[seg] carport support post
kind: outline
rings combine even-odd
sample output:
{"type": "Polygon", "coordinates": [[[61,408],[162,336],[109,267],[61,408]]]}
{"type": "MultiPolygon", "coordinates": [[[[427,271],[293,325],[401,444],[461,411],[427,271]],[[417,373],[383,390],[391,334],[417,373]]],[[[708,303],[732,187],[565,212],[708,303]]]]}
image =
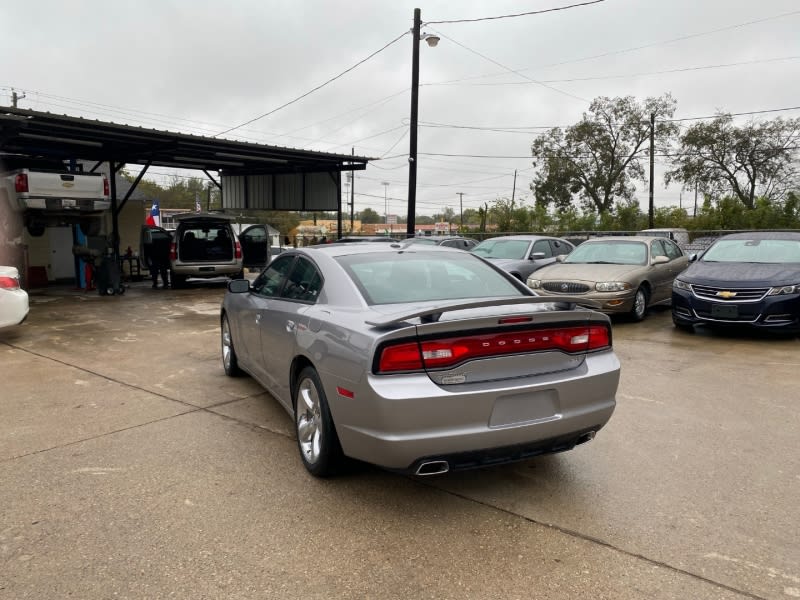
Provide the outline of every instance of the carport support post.
{"type": "Polygon", "coordinates": [[[341,178],[342,172],[338,170],[336,179],[337,183],[337,239],[340,239],[342,236],[342,209],[341,178]]]}
{"type": "Polygon", "coordinates": [[[117,203],[116,182],[116,174],[122,164],[116,166],[115,161],[109,161],[110,169],[110,175],[109,179],[111,200],[112,220],[112,246],[115,260],[119,260],[119,246],[120,242],[119,229],[119,212],[117,203]]]}

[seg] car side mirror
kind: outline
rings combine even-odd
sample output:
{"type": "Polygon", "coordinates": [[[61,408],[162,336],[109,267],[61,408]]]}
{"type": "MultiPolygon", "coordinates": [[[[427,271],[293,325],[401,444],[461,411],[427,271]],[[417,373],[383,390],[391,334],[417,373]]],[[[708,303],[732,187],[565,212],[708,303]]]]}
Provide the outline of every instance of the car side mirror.
{"type": "Polygon", "coordinates": [[[691,264],[691,262],[696,262],[698,259],[698,254],[696,253],[691,253],[693,254],[689,255],[688,260],[691,264]]]}
{"type": "Polygon", "coordinates": [[[668,262],[669,262],[669,258],[667,256],[659,255],[655,256],[652,260],[652,264],[655,265],[664,264],[668,262]]]}
{"type": "Polygon", "coordinates": [[[228,282],[227,288],[229,292],[234,293],[244,293],[249,292],[251,288],[249,280],[245,279],[235,279],[228,282]]]}
{"type": "Polygon", "coordinates": [[[530,259],[533,260],[543,259],[546,256],[544,252],[534,252],[530,255],[530,259]]]}
{"type": "Polygon", "coordinates": [[[561,254],[563,255],[557,255],[555,258],[556,262],[561,263],[563,263],[567,256],[566,254],[561,254]]]}

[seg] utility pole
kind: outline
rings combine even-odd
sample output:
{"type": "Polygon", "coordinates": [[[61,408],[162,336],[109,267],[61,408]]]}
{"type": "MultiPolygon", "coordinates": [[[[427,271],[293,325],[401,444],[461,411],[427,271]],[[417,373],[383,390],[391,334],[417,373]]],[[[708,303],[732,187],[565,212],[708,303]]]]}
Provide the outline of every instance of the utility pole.
{"type": "MultiPolygon", "coordinates": [[[[355,185],[354,174],[354,170],[351,170],[350,175],[351,184],[350,189],[350,233],[352,236],[354,225],[354,189],[355,185]]],[[[354,146],[351,149],[351,153],[354,157],[354,146]]]]}
{"type": "Polygon", "coordinates": [[[388,187],[390,183],[385,181],[381,183],[384,187],[385,193],[385,228],[388,233],[388,187]]]}
{"type": "Polygon", "coordinates": [[[694,208],[693,217],[696,217],[697,211],[698,190],[698,183],[696,180],[695,187],[694,208]]]}
{"type": "Polygon", "coordinates": [[[20,96],[12,87],[12,107],[17,109],[18,105],[18,101],[25,98],[27,94],[23,93],[20,96]]]}
{"type": "Polygon", "coordinates": [[[409,239],[416,235],[415,223],[416,199],[417,169],[417,151],[419,84],[419,52],[421,29],[421,11],[418,7],[414,9],[414,22],[412,30],[412,68],[411,101],[409,156],[408,196],[407,203],[407,229],[406,234],[409,239]]]}
{"type": "Polygon", "coordinates": [[[464,223],[463,222],[463,197],[464,193],[460,192],[456,194],[460,196],[460,229],[463,230],[464,223]]]}
{"type": "Polygon", "coordinates": [[[517,174],[517,170],[515,169],[514,173],[514,177],[512,191],[512,207],[514,202],[515,197],[515,193],[517,174]]]}
{"type": "Polygon", "coordinates": [[[649,228],[654,228],[654,137],[655,113],[651,113],[650,118],[650,151],[649,194],[649,228]]]}

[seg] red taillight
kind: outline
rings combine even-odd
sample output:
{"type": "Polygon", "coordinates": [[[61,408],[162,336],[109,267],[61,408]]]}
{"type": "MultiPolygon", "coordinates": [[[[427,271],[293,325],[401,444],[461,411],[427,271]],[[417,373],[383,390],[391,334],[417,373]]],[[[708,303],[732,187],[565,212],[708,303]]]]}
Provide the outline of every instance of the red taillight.
{"type": "Polygon", "coordinates": [[[18,279],[12,277],[0,276],[0,289],[12,290],[16,290],[20,288],[18,279]]]}
{"type": "Polygon", "coordinates": [[[24,173],[20,173],[15,176],[15,191],[18,193],[26,193],[29,191],[28,180],[28,175],[24,173]]]}
{"type": "Polygon", "coordinates": [[[384,347],[381,353],[378,368],[379,373],[420,371],[424,369],[435,369],[450,368],[468,360],[538,351],[559,350],[569,354],[600,350],[611,346],[610,329],[604,325],[593,325],[506,332],[449,338],[420,342],[405,342],[384,347]]]}
{"type": "Polygon", "coordinates": [[[170,243],[170,260],[173,261],[177,260],[177,246],[175,242],[170,243]]]}
{"type": "Polygon", "coordinates": [[[241,259],[242,257],[242,253],[241,246],[239,241],[235,241],[235,259],[241,259]]]}
{"type": "Polygon", "coordinates": [[[416,371],[424,369],[418,343],[414,342],[393,345],[383,348],[380,357],[378,372],[382,373],[406,371],[416,371]]]}
{"type": "Polygon", "coordinates": [[[103,190],[104,196],[109,196],[110,194],[109,182],[107,178],[103,176],[103,190]]]}

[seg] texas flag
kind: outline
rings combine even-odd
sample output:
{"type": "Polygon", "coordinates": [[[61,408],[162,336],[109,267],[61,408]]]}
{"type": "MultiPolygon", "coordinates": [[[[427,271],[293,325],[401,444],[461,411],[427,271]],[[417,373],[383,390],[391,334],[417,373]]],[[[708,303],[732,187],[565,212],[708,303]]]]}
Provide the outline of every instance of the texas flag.
{"type": "Polygon", "coordinates": [[[161,219],[160,218],[160,212],[158,200],[154,200],[149,214],[146,219],[146,224],[150,226],[160,226],[161,219]]]}

